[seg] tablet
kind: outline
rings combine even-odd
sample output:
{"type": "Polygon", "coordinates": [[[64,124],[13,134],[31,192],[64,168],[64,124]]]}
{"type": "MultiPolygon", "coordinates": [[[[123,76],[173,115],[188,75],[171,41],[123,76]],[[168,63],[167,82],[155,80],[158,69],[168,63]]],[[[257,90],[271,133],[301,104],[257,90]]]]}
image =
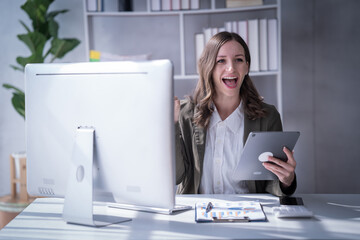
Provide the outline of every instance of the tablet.
{"type": "Polygon", "coordinates": [[[294,131],[286,131],[284,132],[250,132],[242,153],[235,169],[233,177],[235,181],[248,180],[273,180],[277,179],[277,176],[265,168],[262,163],[267,161],[268,155],[273,156],[282,160],[285,161],[287,160],[287,156],[282,150],[284,146],[291,150],[293,150],[298,139],[300,135],[300,132],[294,131]]]}

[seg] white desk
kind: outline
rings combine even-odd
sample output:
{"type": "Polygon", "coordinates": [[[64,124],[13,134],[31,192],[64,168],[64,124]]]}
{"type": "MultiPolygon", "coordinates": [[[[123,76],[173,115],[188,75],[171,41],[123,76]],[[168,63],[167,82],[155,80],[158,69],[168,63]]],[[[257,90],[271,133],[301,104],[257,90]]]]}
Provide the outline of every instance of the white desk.
{"type": "Polygon", "coordinates": [[[132,221],[101,228],[95,228],[65,223],[62,219],[63,199],[37,199],[2,230],[0,232],[0,239],[104,239],[217,239],[227,238],[236,239],[244,238],[252,239],[360,239],[360,194],[335,195],[331,194],[315,194],[295,195],[302,197],[306,206],[315,213],[315,217],[311,219],[278,219],[271,213],[271,207],[278,205],[278,198],[264,194],[247,194],[245,195],[183,195],[177,197],[178,203],[194,205],[196,201],[219,199],[236,200],[252,200],[259,199],[263,205],[268,221],[264,222],[232,223],[195,223],[194,218],[194,209],[174,215],[166,215],[116,209],[109,209],[108,212],[114,215],[132,218],[132,221]]]}

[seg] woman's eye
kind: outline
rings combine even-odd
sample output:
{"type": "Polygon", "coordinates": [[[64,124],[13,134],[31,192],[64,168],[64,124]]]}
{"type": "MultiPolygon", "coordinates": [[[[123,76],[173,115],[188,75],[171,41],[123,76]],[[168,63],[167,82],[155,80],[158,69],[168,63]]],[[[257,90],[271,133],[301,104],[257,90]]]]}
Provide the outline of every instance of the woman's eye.
{"type": "Polygon", "coordinates": [[[219,63],[224,63],[226,61],[224,59],[220,59],[216,62],[219,63]]]}
{"type": "Polygon", "coordinates": [[[241,58],[237,58],[236,61],[238,62],[242,62],[245,61],[241,58]]]}

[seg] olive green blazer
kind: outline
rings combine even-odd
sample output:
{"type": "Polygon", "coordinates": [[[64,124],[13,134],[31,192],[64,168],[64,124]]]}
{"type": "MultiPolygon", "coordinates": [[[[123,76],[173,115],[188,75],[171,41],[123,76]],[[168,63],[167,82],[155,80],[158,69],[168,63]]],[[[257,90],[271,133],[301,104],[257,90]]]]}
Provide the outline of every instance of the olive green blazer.
{"type": "MultiPolygon", "coordinates": [[[[206,130],[205,129],[194,124],[193,119],[196,110],[193,102],[188,99],[181,101],[180,108],[179,121],[175,124],[176,134],[176,184],[178,184],[177,194],[198,194],[202,175],[204,154],[205,152],[206,130]]],[[[282,125],[279,113],[274,106],[263,103],[263,108],[267,111],[267,116],[263,118],[259,118],[255,120],[250,120],[245,113],[244,122],[244,143],[245,143],[250,132],[255,131],[282,131],[282,125]]],[[[246,181],[250,193],[270,193],[277,196],[290,195],[294,193],[296,189],[296,177],[293,184],[285,190],[281,189],[279,180],[246,181]]]]}

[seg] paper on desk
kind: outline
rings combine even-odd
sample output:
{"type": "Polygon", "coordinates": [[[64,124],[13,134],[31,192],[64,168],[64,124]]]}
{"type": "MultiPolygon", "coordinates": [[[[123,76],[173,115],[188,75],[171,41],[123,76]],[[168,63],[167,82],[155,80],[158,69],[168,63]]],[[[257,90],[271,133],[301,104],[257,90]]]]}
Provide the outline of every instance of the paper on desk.
{"type": "Polygon", "coordinates": [[[256,201],[222,201],[218,200],[212,202],[213,207],[210,212],[205,212],[209,202],[200,202],[196,203],[195,208],[195,222],[211,222],[215,219],[220,220],[225,220],[234,221],[243,219],[247,219],[249,221],[265,221],[266,217],[262,209],[260,202],[256,201]]]}

